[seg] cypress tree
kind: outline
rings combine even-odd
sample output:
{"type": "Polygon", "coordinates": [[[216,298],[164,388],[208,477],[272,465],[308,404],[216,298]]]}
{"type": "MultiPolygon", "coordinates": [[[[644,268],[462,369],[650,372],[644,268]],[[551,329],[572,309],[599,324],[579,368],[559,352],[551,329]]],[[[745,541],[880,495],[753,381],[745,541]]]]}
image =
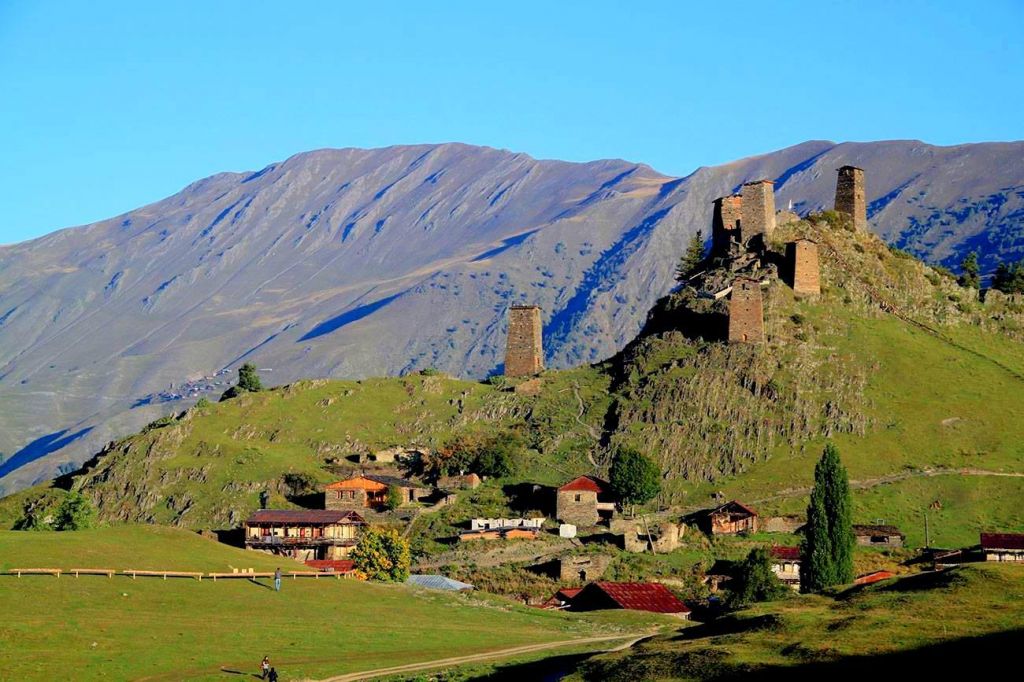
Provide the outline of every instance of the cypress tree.
{"type": "Polygon", "coordinates": [[[676,280],[683,283],[690,275],[694,273],[705,257],[705,248],[702,230],[698,230],[691,238],[686,250],[680,261],[676,271],[676,280]]]}
{"type": "Polygon", "coordinates": [[[828,586],[850,582],[853,578],[853,549],[855,540],[852,529],[852,501],[846,469],[841,464],[838,449],[830,442],[825,448],[821,458],[815,468],[815,484],[811,492],[804,538],[802,545],[801,588],[806,592],[818,591],[828,586]]]}
{"type": "Polygon", "coordinates": [[[960,287],[979,289],[981,283],[978,256],[977,252],[972,251],[962,260],[961,265],[962,274],[958,280],[960,287]]]}

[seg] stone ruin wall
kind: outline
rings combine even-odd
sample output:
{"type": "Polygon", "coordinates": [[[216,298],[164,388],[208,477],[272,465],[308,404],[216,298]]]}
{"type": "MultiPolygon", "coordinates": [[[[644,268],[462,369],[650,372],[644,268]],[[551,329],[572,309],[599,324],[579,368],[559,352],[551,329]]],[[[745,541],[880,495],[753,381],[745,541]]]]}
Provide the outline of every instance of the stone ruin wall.
{"type": "Polygon", "coordinates": [[[792,274],[792,287],[795,294],[816,296],[820,294],[820,271],[818,245],[813,241],[806,239],[802,239],[788,244],[788,259],[792,274]]]}
{"type": "Polygon", "coordinates": [[[842,166],[838,171],[834,209],[839,213],[849,216],[852,220],[856,230],[867,230],[866,205],[864,179],[864,170],[851,166],[842,166]]]}
{"type": "Polygon", "coordinates": [[[734,238],[739,238],[742,215],[742,197],[738,195],[732,195],[725,197],[720,197],[714,201],[714,211],[712,225],[712,256],[723,256],[728,254],[730,241],[734,238]]]}
{"type": "Polygon", "coordinates": [[[728,339],[729,343],[744,343],[759,344],[764,342],[764,326],[763,299],[760,284],[757,280],[746,278],[739,278],[734,282],[729,304],[729,314],[728,339]]]}
{"type": "Polygon", "coordinates": [[[774,182],[767,180],[761,180],[744,184],[741,191],[742,200],[741,235],[741,242],[745,247],[756,237],[760,235],[763,239],[770,237],[775,227],[774,182]]]}
{"type": "Polygon", "coordinates": [[[504,374],[510,377],[533,376],[544,369],[540,308],[535,306],[512,306],[509,311],[509,322],[504,374]]]}

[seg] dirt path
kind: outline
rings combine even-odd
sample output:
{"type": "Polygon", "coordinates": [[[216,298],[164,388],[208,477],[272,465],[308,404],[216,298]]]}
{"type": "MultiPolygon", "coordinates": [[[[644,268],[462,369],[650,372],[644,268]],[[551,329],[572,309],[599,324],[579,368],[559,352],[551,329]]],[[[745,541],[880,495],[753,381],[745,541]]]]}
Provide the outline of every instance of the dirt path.
{"type": "Polygon", "coordinates": [[[515,647],[496,651],[457,657],[453,657],[417,663],[346,674],[327,678],[319,682],[353,682],[386,676],[417,672],[430,669],[443,668],[506,658],[523,654],[577,645],[581,645],[625,639],[625,642],[613,648],[603,650],[603,652],[619,651],[630,647],[639,641],[652,635],[650,633],[640,634],[605,636],[576,639],[515,647]]]}

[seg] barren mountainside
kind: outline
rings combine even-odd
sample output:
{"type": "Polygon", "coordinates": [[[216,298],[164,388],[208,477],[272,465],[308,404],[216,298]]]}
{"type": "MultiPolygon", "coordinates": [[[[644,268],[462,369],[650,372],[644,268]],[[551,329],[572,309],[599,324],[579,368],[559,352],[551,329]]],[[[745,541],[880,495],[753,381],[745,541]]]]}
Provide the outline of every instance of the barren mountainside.
{"type": "Polygon", "coordinates": [[[972,247],[982,251],[983,270],[992,269],[995,255],[1018,258],[1024,253],[1024,143],[998,143],[942,148],[911,141],[852,144],[813,142],[672,179],[640,164],[609,160],[583,164],[534,160],[526,155],[456,144],[318,151],[301,154],[253,173],[224,173],[196,182],[172,197],[117,217],[0,249],[0,487],[8,492],[74,468],[111,439],[137,429],[155,417],[184,409],[200,395],[217,396],[232,375],[215,373],[251,359],[272,385],[309,377],[366,377],[436,367],[457,377],[480,378],[501,368],[507,305],[534,302],[544,309],[546,360],[554,368],[607,359],[636,336],[654,302],[672,290],[674,265],[691,233],[710,228],[710,201],[753,178],[775,178],[776,204],[802,213],[831,206],[836,167],[850,162],[866,169],[871,226],[885,240],[932,261],[953,264],[972,247]]]}

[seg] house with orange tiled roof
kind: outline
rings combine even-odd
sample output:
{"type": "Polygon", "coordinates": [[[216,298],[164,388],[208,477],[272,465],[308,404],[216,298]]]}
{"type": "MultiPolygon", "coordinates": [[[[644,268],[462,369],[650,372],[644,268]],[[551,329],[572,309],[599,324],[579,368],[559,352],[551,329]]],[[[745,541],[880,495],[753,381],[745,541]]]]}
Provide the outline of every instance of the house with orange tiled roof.
{"type": "Polygon", "coordinates": [[[352,510],[361,512],[365,510],[382,511],[386,508],[390,488],[395,487],[401,492],[401,505],[413,503],[427,497],[432,493],[432,489],[417,482],[395,476],[372,474],[363,474],[329,484],[325,487],[323,508],[333,510],[352,510]]]}
{"type": "Polygon", "coordinates": [[[556,496],[556,516],[560,522],[582,526],[593,526],[603,519],[611,518],[614,514],[616,506],[609,484],[594,476],[584,475],[570,481],[557,489],[556,496]]]}

